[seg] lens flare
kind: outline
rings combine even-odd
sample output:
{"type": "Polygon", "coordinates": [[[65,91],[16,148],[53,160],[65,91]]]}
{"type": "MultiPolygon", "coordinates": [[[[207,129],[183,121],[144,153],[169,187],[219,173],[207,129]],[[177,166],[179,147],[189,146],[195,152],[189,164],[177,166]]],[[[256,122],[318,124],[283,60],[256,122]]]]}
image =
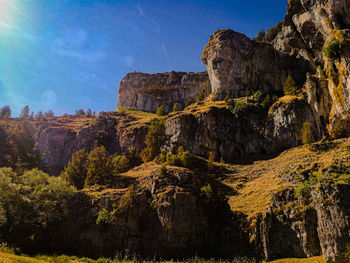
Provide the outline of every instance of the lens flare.
{"type": "Polygon", "coordinates": [[[12,26],[13,20],[14,18],[12,14],[16,7],[15,2],[14,0],[0,0],[0,26],[4,27],[5,28],[11,28],[12,26]]]}

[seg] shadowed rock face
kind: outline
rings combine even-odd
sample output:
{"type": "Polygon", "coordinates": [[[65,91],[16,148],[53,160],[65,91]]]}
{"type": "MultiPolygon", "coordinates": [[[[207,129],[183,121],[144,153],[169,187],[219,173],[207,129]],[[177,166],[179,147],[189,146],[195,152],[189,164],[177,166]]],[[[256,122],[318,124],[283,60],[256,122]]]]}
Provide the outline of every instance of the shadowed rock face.
{"type": "Polygon", "coordinates": [[[167,73],[150,74],[142,73],[128,73],[122,80],[119,86],[118,105],[118,109],[123,108],[121,107],[133,108],[137,110],[151,112],[156,112],[159,106],[164,105],[167,112],[172,111],[174,103],[178,103],[182,109],[188,99],[195,101],[198,94],[203,90],[205,95],[210,94],[211,89],[207,73],[206,72],[194,73],[176,72],[172,71],[167,73]]]}
{"type": "Polygon", "coordinates": [[[206,65],[212,88],[212,92],[210,96],[211,100],[223,100],[227,94],[231,98],[241,97],[258,90],[268,93],[274,93],[281,91],[283,82],[290,72],[297,81],[302,81],[308,68],[308,63],[290,56],[279,55],[270,44],[264,43],[258,43],[249,39],[248,37],[232,30],[219,30],[210,37],[209,42],[205,47],[201,57],[204,64],[206,65]]]}

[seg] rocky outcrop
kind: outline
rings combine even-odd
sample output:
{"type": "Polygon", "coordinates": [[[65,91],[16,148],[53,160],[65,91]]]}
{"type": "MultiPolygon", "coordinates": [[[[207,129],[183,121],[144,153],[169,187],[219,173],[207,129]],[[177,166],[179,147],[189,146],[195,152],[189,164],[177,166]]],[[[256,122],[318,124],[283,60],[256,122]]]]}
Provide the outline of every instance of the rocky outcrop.
{"type": "Polygon", "coordinates": [[[307,62],[302,59],[297,59],[292,56],[279,54],[269,43],[260,43],[253,41],[246,36],[231,30],[219,30],[211,36],[207,45],[205,46],[201,57],[204,64],[206,65],[212,88],[212,92],[210,96],[212,100],[223,100],[227,95],[232,98],[242,97],[253,93],[258,90],[264,93],[277,93],[282,90],[282,84],[286,77],[290,74],[301,84],[305,78],[305,74],[309,70],[307,62]]]}
{"type": "MultiPolygon", "coordinates": [[[[350,14],[349,1],[345,0],[317,1],[301,0],[290,0],[288,3],[287,14],[284,20],[282,29],[275,39],[272,43],[276,50],[285,54],[294,54],[307,60],[318,69],[317,81],[314,78],[313,85],[323,89],[317,95],[323,94],[314,98],[316,92],[308,92],[309,100],[314,105],[324,106],[326,114],[315,116],[318,122],[323,123],[332,137],[337,137],[348,136],[350,133],[350,121],[349,116],[350,72],[349,55],[350,49],[349,40],[350,14]],[[327,57],[323,51],[323,47],[329,47],[333,43],[339,43],[332,47],[334,54],[332,57],[327,57]],[[323,100],[327,100],[326,105],[323,100]]],[[[313,111],[316,112],[321,108],[317,107],[313,111]]]]}
{"type": "Polygon", "coordinates": [[[220,193],[225,188],[217,181],[204,175],[200,175],[183,168],[169,167],[163,172],[156,166],[148,166],[143,172],[141,167],[137,168],[137,174],[141,174],[128,189],[115,190],[111,189],[90,189],[79,193],[72,204],[72,212],[60,229],[54,242],[56,250],[66,253],[73,253],[91,257],[108,256],[112,257],[119,253],[129,251],[130,255],[137,255],[143,258],[161,258],[165,259],[178,258],[188,258],[194,255],[206,257],[231,258],[238,254],[246,254],[249,250],[248,236],[240,229],[241,223],[240,216],[231,212],[224,198],[220,193]],[[206,196],[201,188],[209,183],[213,186],[211,192],[206,196]],[[100,216],[102,210],[105,216],[100,216]]]}
{"type": "Polygon", "coordinates": [[[313,130],[313,139],[316,140],[320,138],[321,132],[314,120],[312,111],[310,106],[304,99],[293,96],[287,96],[282,98],[272,106],[269,112],[261,106],[256,104],[248,103],[246,110],[241,112],[239,115],[235,114],[229,109],[225,107],[217,107],[213,106],[193,112],[189,111],[173,115],[166,119],[166,133],[169,137],[169,141],[166,147],[170,150],[175,152],[178,147],[181,146],[193,153],[199,155],[208,156],[211,151],[219,160],[221,157],[226,161],[234,161],[251,156],[258,156],[275,153],[301,144],[302,129],[304,122],[309,122],[313,130]]]}
{"type": "MultiPolygon", "coordinates": [[[[147,123],[142,123],[132,126],[131,123],[135,122],[135,118],[119,112],[117,116],[113,114],[103,114],[95,119],[89,120],[83,128],[71,128],[69,122],[73,120],[67,120],[68,124],[62,124],[55,122],[42,125],[35,137],[37,145],[37,149],[40,153],[42,157],[41,164],[42,169],[53,175],[56,175],[67,165],[75,151],[85,148],[89,153],[94,147],[97,140],[99,144],[104,145],[110,154],[120,154],[128,151],[129,146],[134,146],[139,154],[145,146],[144,140],[148,130],[147,123]]],[[[70,117],[75,120],[79,121],[79,117],[70,117]]]]}
{"type": "Polygon", "coordinates": [[[128,73],[120,82],[118,94],[118,110],[124,107],[149,112],[156,112],[159,106],[164,105],[166,111],[171,112],[175,103],[179,104],[180,108],[184,108],[185,104],[188,99],[195,101],[198,94],[203,91],[206,96],[211,92],[211,88],[208,77],[207,72],[195,73],[189,73],[172,71],[167,73],[150,74],[142,73],[128,73]]]}

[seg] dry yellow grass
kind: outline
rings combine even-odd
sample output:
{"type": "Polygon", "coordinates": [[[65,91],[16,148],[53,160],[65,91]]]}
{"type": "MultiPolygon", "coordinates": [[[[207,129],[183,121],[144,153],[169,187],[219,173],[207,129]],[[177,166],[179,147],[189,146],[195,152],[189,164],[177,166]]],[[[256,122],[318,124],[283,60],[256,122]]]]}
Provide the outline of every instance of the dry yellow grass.
{"type": "Polygon", "coordinates": [[[281,259],[273,261],[268,262],[271,263],[326,263],[326,262],[323,257],[319,256],[320,257],[304,258],[301,259],[299,258],[281,259]]]}
{"type": "Polygon", "coordinates": [[[0,262],[5,263],[46,263],[47,261],[37,259],[21,256],[17,256],[15,255],[2,252],[0,252],[0,262]]]}
{"type": "MultiPolygon", "coordinates": [[[[291,187],[292,183],[283,182],[281,175],[287,172],[296,171],[303,169],[307,169],[317,163],[319,171],[328,166],[336,159],[345,159],[348,155],[346,146],[349,145],[350,139],[343,139],[337,141],[338,146],[326,152],[318,153],[309,150],[307,146],[303,146],[288,150],[273,159],[262,161],[257,161],[250,165],[233,165],[235,172],[227,176],[224,183],[236,190],[237,194],[229,197],[229,203],[233,211],[239,211],[244,213],[251,217],[259,213],[264,213],[271,203],[271,195],[282,188],[291,187]]],[[[295,187],[297,182],[293,182],[295,187]]]]}

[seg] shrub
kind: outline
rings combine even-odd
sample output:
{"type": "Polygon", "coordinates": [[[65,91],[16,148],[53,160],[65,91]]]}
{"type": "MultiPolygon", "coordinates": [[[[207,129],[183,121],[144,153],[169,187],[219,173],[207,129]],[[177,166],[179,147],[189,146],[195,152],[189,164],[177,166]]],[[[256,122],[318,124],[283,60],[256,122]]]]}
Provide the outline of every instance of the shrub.
{"type": "Polygon", "coordinates": [[[263,97],[263,93],[259,90],[257,91],[253,94],[253,97],[254,101],[259,103],[261,102],[263,97]]]}
{"type": "Polygon", "coordinates": [[[273,101],[269,93],[263,100],[261,104],[265,109],[270,107],[273,103],[273,101]]]}
{"type": "Polygon", "coordinates": [[[173,108],[173,112],[175,112],[180,110],[180,104],[178,103],[174,103],[173,108]]]}
{"type": "Polygon", "coordinates": [[[284,80],[283,86],[283,90],[285,95],[295,95],[297,90],[298,90],[297,86],[294,80],[290,74],[289,74],[285,81],[284,80]]]}
{"type": "Polygon", "coordinates": [[[167,113],[165,109],[165,106],[163,105],[161,105],[158,109],[156,113],[157,116],[163,116],[167,115],[167,113]]]}
{"type": "Polygon", "coordinates": [[[265,34],[266,35],[264,30],[262,29],[261,28],[258,32],[257,36],[255,40],[258,42],[263,42],[265,38],[265,34]]]}
{"type": "Polygon", "coordinates": [[[106,226],[112,223],[113,222],[113,218],[114,214],[113,212],[109,212],[109,211],[103,208],[99,213],[97,218],[96,221],[96,225],[102,226],[106,226]]]}
{"type": "Polygon", "coordinates": [[[11,116],[11,110],[10,106],[6,105],[7,106],[2,107],[0,111],[0,119],[5,119],[5,120],[10,118],[11,116]]]}
{"type": "Polygon", "coordinates": [[[192,103],[193,105],[193,100],[189,98],[186,102],[185,105],[185,107],[187,107],[191,105],[192,103]]]}
{"type": "Polygon", "coordinates": [[[213,192],[212,188],[210,184],[209,184],[205,186],[204,186],[200,189],[201,191],[201,195],[206,201],[210,201],[213,197],[213,192]]]}
{"type": "Polygon", "coordinates": [[[340,57],[341,49],[341,41],[337,39],[338,40],[336,40],[332,42],[328,45],[323,48],[323,52],[325,56],[329,59],[334,60],[340,57]]]}
{"type": "Polygon", "coordinates": [[[100,184],[103,185],[110,183],[112,174],[113,174],[113,166],[110,158],[104,146],[98,146],[100,147],[95,147],[90,153],[88,157],[88,163],[87,176],[85,182],[85,186],[89,186],[96,185],[100,184]]]}
{"type": "Polygon", "coordinates": [[[208,169],[211,170],[212,170],[214,166],[213,164],[215,157],[213,152],[212,151],[209,153],[208,164],[208,169]]]}
{"type": "Polygon", "coordinates": [[[136,195],[135,187],[134,185],[130,185],[128,188],[126,193],[121,197],[118,209],[120,211],[118,212],[122,212],[125,211],[131,207],[134,201],[134,199],[136,195]]]}
{"type": "Polygon", "coordinates": [[[204,90],[201,90],[198,95],[197,94],[196,101],[197,103],[200,102],[204,101],[205,97],[204,90]]]}
{"type": "Polygon", "coordinates": [[[265,36],[265,40],[269,42],[273,41],[276,37],[279,32],[281,32],[283,24],[282,22],[279,22],[275,25],[277,26],[273,26],[267,30],[267,32],[265,36]]]}
{"type": "Polygon", "coordinates": [[[68,181],[78,189],[82,189],[84,186],[85,180],[86,180],[88,164],[87,165],[88,159],[88,155],[85,149],[84,149],[76,151],[72,156],[71,160],[65,168],[65,170],[61,173],[61,177],[68,181]]]}
{"type": "Polygon", "coordinates": [[[302,143],[305,144],[309,144],[311,143],[313,139],[312,132],[312,128],[310,122],[305,122],[303,123],[302,134],[302,143]]]}
{"type": "Polygon", "coordinates": [[[121,154],[123,155],[119,155],[113,158],[112,162],[114,173],[119,174],[117,173],[122,173],[128,171],[131,167],[130,162],[126,155],[127,154],[121,154]]]}
{"type": "Polygon", "coordinates": [[[251,103],[248,103],[244,101],[240,101],[236,103],[232,111],[232,113],[236,115],[236,117],[242,117],[250,113],[255,110],[255,105],[251,103]]]}
{"type": "Polygon", "coordinates": [[[160,154],[160,150],[161,146],[165,143],[166,139],[164,121],[156,118],[150,120],[151,124],[147,133],[145,143],[146,143],[146,147],[141,153],[141,157],[144,162],[148,162],[153,160],[154,158],[160,154]]]}

